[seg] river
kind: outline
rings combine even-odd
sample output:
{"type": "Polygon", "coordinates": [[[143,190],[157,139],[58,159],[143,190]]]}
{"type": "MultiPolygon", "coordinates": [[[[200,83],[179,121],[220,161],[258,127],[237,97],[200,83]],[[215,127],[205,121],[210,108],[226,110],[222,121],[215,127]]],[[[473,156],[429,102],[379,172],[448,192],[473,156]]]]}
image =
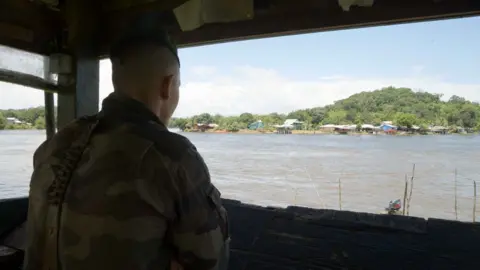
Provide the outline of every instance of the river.
{"type": "MultiPolygon", "coordinates": [[[[403,198],[406,173],[411,178],[413,163],[416,167],[410,212],[414,216],[455,219],[455,169],[457,173],[457,214],[459,220],[471,221],[473,214],[473,181],[477,180],[480,190],[480,136],[367,136],[315,135],[276,135],[182,133],[196,145],[209,167],[213,181],[225,197],[249,203],[284,207],[290,205],[295,205],[319,208],[343,209],[376,213],[381,211],[390,200],[403,198]]],[[[45,138],[44,131],[0,131],[0,199],[27,195],[29,179],[32,172],[32,155],[36,148],[45,138]]],[[[477,221],[480,221],[480,198],[477,202],[477,221]]]]}

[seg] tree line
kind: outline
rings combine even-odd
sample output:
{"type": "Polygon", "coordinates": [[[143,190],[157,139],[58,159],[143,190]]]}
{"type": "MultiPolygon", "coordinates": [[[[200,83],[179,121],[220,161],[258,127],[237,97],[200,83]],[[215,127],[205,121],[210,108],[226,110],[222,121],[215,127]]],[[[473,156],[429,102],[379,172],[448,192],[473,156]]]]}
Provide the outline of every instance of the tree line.
{"type": "MultiPolygon", "coordinates": [[[[266,130],[273,129],[273,125],[281,124],[287,119],[297,119],[305,123],[304,129],[315,129],[324,124],[369,124],[378,125],[385,121],[391,121],[400,126],[410,127],[414,125],[423,126],[435,126],[454,127],[458,126],[475,130],[480,130],[480,105],[476,102],[469,101],[462,97],[454,95],[444,102],[441,94],[437,94],[420,91],[414,91],[409,88],[402,88],[388,87],[379,90],[357,93],[345,99],[339,100],[327,106],[302,109],[286,113],[254,114],[246,112],[236,116],[225,116],[218,114],[204,113],[190,117],[172,119],[169,126],[179,128],[183,130],[191,128],[196,124],[217,124],[219,129],[230,131],[236,131],[247,128],[249,124],[259,120],[263,122],[266,130]]],[[[0,129],[45,129],[45,110],[43,106],[33,108],[0,110],[0,129]],[[10,117],[17,118],[23,124],[12,124],[6,120],[10,117]]]]}
{"type": "Polygon", "coordinates": [[[45,129],[45,109],[42,105],[38,107],[36,107],[25,109],[14,109],[0,110],[0,130],[5,129],[45,129]],[[13,118],[18,119],[22,123],[10,123],[6,118],[13,118]]]}
{"type": "Polygon", "coordinates": [[[428,126],[461,127],[480,131],[480,105],[476,102],[469,101],[462,97],[454,95],[444,102],[442,99],[443,95],[421,91],[414,91],[409,88],[386,87],[378,90],[358,93],[329,105],[325,106],[297,110],[286,114],[273,112],[269,114],[254,114],[246,112],[236,116],[224,116],[217,114],[204,113],[190,117],[172,119],[169,127],[176,127],[184,130],[192,127],[196,124],[208,124],[213,123],[217,124],[219,129],[234,131],[247,128],[250,123],[261,120],[267,129],[273,129],[272,125],[281,124],[287,119],[297,119],[304,122],[305,129],[315,129],[324,124],[355,124],[359,125],[364,124],[380,125],[384,121],[393,121],[396,125],[410,127],[415,125],[422,126],[428,126]]]}

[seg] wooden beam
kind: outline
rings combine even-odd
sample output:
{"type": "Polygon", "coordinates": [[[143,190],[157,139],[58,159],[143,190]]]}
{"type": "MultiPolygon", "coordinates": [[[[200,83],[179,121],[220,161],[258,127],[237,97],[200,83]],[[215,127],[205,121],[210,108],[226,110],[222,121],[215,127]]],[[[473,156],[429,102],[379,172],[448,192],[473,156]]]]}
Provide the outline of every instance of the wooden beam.
{"type": "Polygon", "coordinates": [[[36,76],[22,73],[10,70],[5,70],[7,69],[0,68],[0,81],[16,84],[37,89],[45,91],[54,92],[58,92],[62,89],[60,87],[54,84],[36,76]]]}
{"type": "Polygon", "coordinates": [[[229,214],[231,229],[231,240],[230,270],[293,269],[329,270],[350,269],[365,269],[374,270],[397,269],[419,270],[428,269],[480,269],[480,262],[478,258],[478,243],[480,239],[480,224],[434,219],[389,215],[380,215],[356,212],[321,209],[312,209],[292,206],[285,208],[262,207],[224,199],[223,203],[229,214]]]}
{"type": "MultiPolygon", "coordinates": [[[[97,21],[92,14],[97,14],[98,18],[96,29],[99,38],[91,41],[96,42],[95,54],[99,57],[106,56],[111,43],[122,31],[132,18],[142,12],[149,11],[164,11],[166,28],[171,29],[181,47],[185,47],[256,38],[324,31],[370,26],[479,15],[480,11],[480,1],[472,0],[375,0],[373,7],[360,8],[354,7],[348,12],[342,11],[338,4],[337,0],[328,0],[318,1],[306,0],[298,2],[281,0],[275,1],[264,0],[255,2],[255,12],[253,20],[221,24],[219,23],[209,24],[193,31],[181,32],[175,18],[170,10],[182,4],[185,0],[158,1],[140,4],[131,4],[109,7],[107,4],[101,14],[97,3],[89,7],[87,17],[90,21],[97,21]]],[[[59,36],[65,27],[65,23],[60,12],[56,12],[27,0],[5,0],[0,2],[0,43],[9,46],[36,53],[47,55],[58,50],[58,44],[55,44],[55,38],[59,36]]]]}
{"type": "Polygon", "coordinates": [[[108,16],[109,20],[122,18],[127,16],[136,15],[143,12],[150,11],[170,11],[178,7],[183,4],[190,0],[170,0],[166,1],[158,0],[150,1],[152,0],[140,0],[136,1],[126,0],[109,0],[103,2],[102,9],[102,16],[108,16]]]}
{"type": "Polygon", "coordinates": [[[165,20],[162,22],[167,29],[173,27],[177,30],[178,26],[175,17],[173,14],[172,10],[177,7],[188,1],[189,0],[176,0],[162,1],[156,0],[158,1],[151,1],[145,4],[137,5],[126,8],[117,9],[119,8],[108,9],[108,5],[104,10],[100,16],[101,23],[99,25],[99,31],[103,33],[99,37],[97,50],[100,57],[106,57],[112,41],[116,40],[130,22],[137,16],[145,12],[156,12],[163,13],[165,20]]]}
{"type": "Polygon", "coordinates": [[[0,45],[3,45],[34,53],[46,55],[50,54],[56,48],[51,44],[56,35],[60,32],[64,25],[60,13],[49,9],[43,6],[28,0],[2,0],[0,3],[0,45]]]}
{"type": "Polygon", "coordinates": [[[58,108],[57,125],[58,129],[63,127],[75,119],[85,115],[91,115],[98,112],[99,102],[99,61],[95,52],[95,45],[97,31],[96,31],[98,15],[95,8],[95,0],[66,0],[65,12],[68,26],[68,34],[67,41],[70,54],[74,56],[74,84],[69,87],[72,91],[68,94],[59,93],[58,98],[58,108]]]}
{"type": "MultiPolygon", "coordinates": [[[[249,39],[306,33],[393,24],[480,15],[480,1],[472,0],[375,0],[373,7],[353,7],[347,12],[342,10],[337,0],[328,0],[318,1],[306,0],[298,2],[282,0],[275,1],[264,0],[255,2],[255,13],[252,20],[227,23],[214,23],[205,25],[193,31],[182,32],[177,24],[174,16],[169,12],[164,12],[166,28],[170,29],[180,47],[186,47],[249,39]]],[[[124,26],[128,24],[132,17],[127,10],[121,11],[115,16],[105,16],[101,25],[103,34],[98,42],[97,54],[103,57],[107,56],[110,43],[121,33],[124,26]]],[[[148,10],[147,6],[136,6],[137,12],[148,10]]]]}
{"type": "MultiPolygon", "coordinates": [[[[429,269],[480,269],[480,262],[478,258],[478,244],[480,240],[480,224],[434,219],[428,219],[389,215],[378,215],[365,213],[296,207],[278,208],[257,206],[224,199],[223,203],[228,212],[231,226],[230,261],[228,270],[301,269],[321,270],[360,269],[378,270],[393,269],[424,270],[429,269]]],[[[28,198],[0,200],[0,246],[4,237],[11,239],[14,234],[20,239],[25,239],[24,230],[19,229],[25,221],[28,209],[28,198]]],[[[21,248],[23,241],[15,241],[20,244],[12,246],[21,248]]]]}
{"type": "Polygon", "coordinates": [[[53,137],[55,133],[56,129],[55,116],[54,109],[55,111],[54,100],[54,93],[44,92],[45,113],[44,117],[45,119],[45,124],[47,140],[53,137]]]}
{"type": "MultiPolygon", "coordinates": [[[[174,34],[178,44],[182,47],[186,47],[202,45],[239,40],[287,35],[336,30],[412,22],[416,22],[439,19],[454,18],[480,15],[480,1],[472,0],[376,0],[372,7],[353,7],[347,12],[343,11],[334,0],[326,0],[323,7],[300,10],[294,7],[284,12],[268,12],[264,11],[262,15],[255,15],[254,20],[237,22],[226,24],[214,24],[206,25],[196,30],[187,32],[178,32],[174,34]]],[[[291,1],[292,5],[299,3],[291,1]]]]}

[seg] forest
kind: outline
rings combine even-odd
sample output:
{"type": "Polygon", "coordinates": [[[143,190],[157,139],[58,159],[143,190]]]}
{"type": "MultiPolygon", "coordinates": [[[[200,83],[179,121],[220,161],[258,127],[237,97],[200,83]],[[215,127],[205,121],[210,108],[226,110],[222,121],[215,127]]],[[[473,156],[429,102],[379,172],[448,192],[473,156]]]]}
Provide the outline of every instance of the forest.
{"type": "MultiPolygon", "coordinates": [[[[173,118],[169,126],[185,130],[197,123],[205,124],[216,123],[219,129],[230,131],[235,131],[246,129],[248,125],[260,119],[265,125],[267,129],[276,124],[281,124],[287,119],[297,119],[304,122],[306,129],[314,129],[323,124],[369,124],[378,125],[383,121],[392,121],[397,125],[409,127],[414,125],[423,126],[440,126],[449,127],[458,126],[474,130],[480,130],[480,105],[476,102],[469,101],[462,97],[455,95],[447,99],[443,98],[442,94],[429,93],[424,91],[414,91],[408,88],[387,87],[379,90],[361,92],[326,106],[302,109],[288,113],[274,112],[263,115],[246,112],[236,116],[224,116],[220,114],[205,113],[185,118],[173,118]]],[[[25,109],[16,109],[0,110],[0,129],[45,129],[44,106],[25,109]],[[18,118],[23,124],[9,124],[6,119],[10,117],[18,118]]]]}
{"type": "Polygon", "coordinates": [[[45,129],[45,121],[44,117],[45,113],[45,110],[43,106],[38,106],[40,107],[36,107],[24,109],[14,109],[0,110],[0,130],[5,129],[45,129]],[[23,123],[8,123],[7,118],[16,118],[23,123]]]}
{"type": "Polygon", "coordinates": [[[305,129],[315,129],[324,124],[369,124],[378,125],[383,121],[392,121],[397,125],[409,127],[414,125],[423,126],[440,126],[449,127],[458,126],[474,130],[480,130],[480,105],[476,102],[469,101],[462,97],[455,95],[445,100],[442,94],[429,93],[424,91],[414,91],[409,88],[386,87],[375,91],[366,91],[355,94],[345,99],[339,100],[327,106],[302,109],[286,113],[273,112],[269,114],[262,115],[246,112],[236,116],[225,116],[217,114],[204,113],[190,117],[172,119],[170,126],[182,129],[187,129],[196,123],[206,124],[213,123],[219,125],[219,129],[234,131],[247,128],[250,123],[261,120],[267,128],[277,124],[281,124],[287,119],[297,119],[305,123],[305,129]]]}

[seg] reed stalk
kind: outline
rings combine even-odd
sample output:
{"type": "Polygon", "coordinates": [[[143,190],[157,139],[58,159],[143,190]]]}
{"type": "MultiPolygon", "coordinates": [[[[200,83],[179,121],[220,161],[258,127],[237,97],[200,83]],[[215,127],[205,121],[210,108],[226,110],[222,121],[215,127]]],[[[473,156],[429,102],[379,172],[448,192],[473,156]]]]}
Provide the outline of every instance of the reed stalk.
{"type": "Polygon", "coordinates": [[[476,181],[473,181],[474,188],[474,192],[473,209],[473,223],[477,222],[476,221],[476,210],[477,198],[477,194],[476,181]]]}
{"type": "Polygon", "coordinates": [[[342,191],[341,182],[341,178],[338,179],[338,184],[339,190],[338,188],[339,194],[339,209],[342,210],[342,191]]]}
{"type": "Polygon", "coordinates": [[[458,208],[457,191],[457,169],[455,169],[454,180],[454,205],[455,217],[457,221],[458,219],[458,208]]]}
{"type": "Polygon", "coordinates": [[[408,182],[408,177],[406,173],[405,175],[405,187],[404,191],[403,204],[404,204],[403,207],[403,215],[405,215],[405,209],[406,211],[405,204],[407,198],[408,182]]]}

